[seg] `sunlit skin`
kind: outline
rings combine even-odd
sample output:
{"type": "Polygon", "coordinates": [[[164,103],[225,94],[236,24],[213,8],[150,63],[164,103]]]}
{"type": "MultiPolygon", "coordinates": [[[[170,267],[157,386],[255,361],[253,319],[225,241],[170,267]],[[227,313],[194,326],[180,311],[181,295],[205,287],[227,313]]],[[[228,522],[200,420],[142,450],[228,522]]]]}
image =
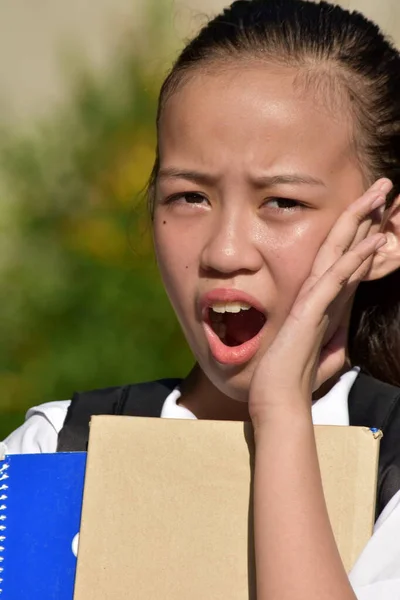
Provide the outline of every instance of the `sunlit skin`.
{"type": "Polygon", "coordinates": [[[156,185],[156,202],[154,218],[154,238],[157,257],[165,287],[199,366],[189,378],[181,401],[200,418],[247,418],[247,397],[253,373],[261,357],[279,331],[303,283],[309,274],[317,252],[339,215],[366,190],[366,181],[353,147],[352,121],[345,105],[334,107],[298,85],[298,70],[249,63],[235,68],[195,74],[168,99],[161,119],[159,133],[160,169],[156,185]],[[267,318],[260,349],[252,360],[241,366],[220,365],[211,355],[198,309],[199,298],[207,291],[220,287],[240,289],[251,294],[265,307],[267,318]]]}

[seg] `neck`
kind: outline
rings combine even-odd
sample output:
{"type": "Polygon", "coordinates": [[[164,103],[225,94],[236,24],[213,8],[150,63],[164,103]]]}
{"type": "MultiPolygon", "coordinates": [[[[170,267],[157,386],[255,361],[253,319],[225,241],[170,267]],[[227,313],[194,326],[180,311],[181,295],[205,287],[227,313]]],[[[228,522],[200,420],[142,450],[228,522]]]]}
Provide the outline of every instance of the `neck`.
{"type": "Polygon", "coordinates": [[[179,403],[189,409],[198,419],[211,420],[221,420],[244,421],[250,420],[247,403],[243,402],[237,401],[224,394],[209,380],[199,366],[196,364],[192,370],[182,383],[181,388],[182,394],[179,403]]]}

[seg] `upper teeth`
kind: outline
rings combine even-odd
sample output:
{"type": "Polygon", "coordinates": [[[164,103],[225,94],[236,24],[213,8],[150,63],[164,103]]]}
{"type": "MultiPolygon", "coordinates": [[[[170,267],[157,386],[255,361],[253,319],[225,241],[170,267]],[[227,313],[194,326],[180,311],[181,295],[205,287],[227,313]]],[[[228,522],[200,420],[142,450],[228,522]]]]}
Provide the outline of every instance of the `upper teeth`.
{"type": "Polygon", "coordinates": [[[233,313],[237,313],[243,310],[248,310],[252,307],[249,304],[241,302],[231,302],[227,303],[215,303],[210,306],[212,310],[217,313],[226,313],[224,312],[233,313]]]}

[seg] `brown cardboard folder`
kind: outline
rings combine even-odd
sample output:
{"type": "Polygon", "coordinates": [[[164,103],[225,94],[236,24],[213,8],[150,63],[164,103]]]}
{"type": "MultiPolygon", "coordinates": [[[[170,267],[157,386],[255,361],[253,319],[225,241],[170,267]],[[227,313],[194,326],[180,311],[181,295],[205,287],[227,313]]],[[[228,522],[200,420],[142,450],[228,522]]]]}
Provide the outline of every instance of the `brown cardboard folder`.
{"type": "MultiPolygon", "coordinates": [[[[181,420],[127,417],[97,416],[92,419],[88,453],[75,593],[74,600],[255,600],[251,486],[254,451],[251,425],[235,422],[181,420]]],[[[332,525],[345,567],[348,571],[371,535],[373,525],[379,446],[379,436],[364,428],[329,426],[316,426],[315,430],[325,495],[332,525]]]]}

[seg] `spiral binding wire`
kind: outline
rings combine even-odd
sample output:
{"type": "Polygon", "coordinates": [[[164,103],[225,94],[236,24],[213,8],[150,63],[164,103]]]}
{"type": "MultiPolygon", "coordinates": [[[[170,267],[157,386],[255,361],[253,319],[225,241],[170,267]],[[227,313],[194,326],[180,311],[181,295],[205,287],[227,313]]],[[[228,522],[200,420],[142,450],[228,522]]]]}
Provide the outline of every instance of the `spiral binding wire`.
{"type": "Polygon", "coordinates": [[[4,557],[6,534],[7,527],[6,523],[7,519],[6,510],[7,510],[8,488],[7,481],[9,478],[7,471],[9,467],[8,459],[6,458],[0,462],[0,533],[0,596],[3,593],[4,557]]]}

